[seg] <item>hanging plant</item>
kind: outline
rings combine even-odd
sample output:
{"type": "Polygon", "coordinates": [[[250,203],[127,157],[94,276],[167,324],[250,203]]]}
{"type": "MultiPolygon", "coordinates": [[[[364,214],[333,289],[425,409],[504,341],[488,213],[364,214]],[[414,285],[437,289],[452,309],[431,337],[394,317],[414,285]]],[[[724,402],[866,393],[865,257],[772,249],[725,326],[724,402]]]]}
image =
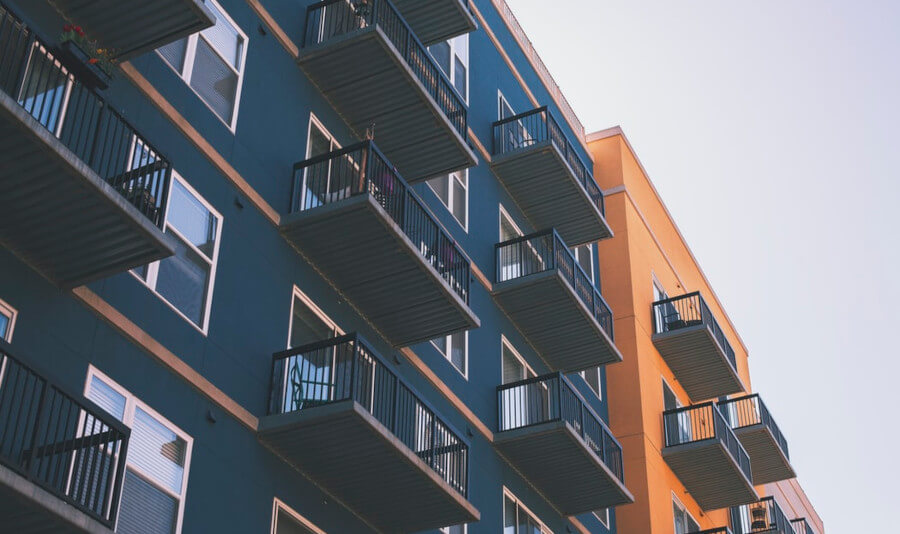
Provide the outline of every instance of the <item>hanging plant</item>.
{"type": "Polygon", "coordinates": [[[106,77],[106,82],[114,71],[116,63],[116,55],[114,50],[101,47],[97,41],[89,38],[80,26],[67,24],[63,28],[63,32],[60,36],[60,49],[64,51],[70,61],[74,60],[83,64],[86,69],[101,72],[100,78],[106,77]]]}

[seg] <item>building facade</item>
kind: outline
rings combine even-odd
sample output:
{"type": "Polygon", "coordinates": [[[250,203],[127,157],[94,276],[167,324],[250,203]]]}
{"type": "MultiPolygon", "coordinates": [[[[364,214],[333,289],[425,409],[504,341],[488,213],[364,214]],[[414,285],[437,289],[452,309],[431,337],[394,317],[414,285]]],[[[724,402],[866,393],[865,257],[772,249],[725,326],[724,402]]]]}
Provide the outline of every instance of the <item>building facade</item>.
{"type": "Polygon", "coordinates": [[[467,532],[616,532],[616,507],[632,502],[619,444],[607,427],[606,365],[620,361],[610,310],[602,296],[595,242],[612,236],[581,126],[502,0],[339,0],[288,2],[269,0],[188,0],[95,2],[3,0],[0,10],[0,291],[0,532],[240,533],[467,532]]]}

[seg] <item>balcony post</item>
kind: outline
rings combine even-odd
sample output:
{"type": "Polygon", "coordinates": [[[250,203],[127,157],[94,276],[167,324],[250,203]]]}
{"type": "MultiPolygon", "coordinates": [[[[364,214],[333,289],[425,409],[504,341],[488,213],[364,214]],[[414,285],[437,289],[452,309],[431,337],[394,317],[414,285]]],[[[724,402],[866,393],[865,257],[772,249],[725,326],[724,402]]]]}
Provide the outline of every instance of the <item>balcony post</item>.
{"type": "Polygon", "coordinates": [[[431,420],[431,451],[429,465],[434,469],[436,465],[436,447],[437,437],[436,418],[436,414],[432,413],[431,420]]]}
{"type": "MultiPolygon", "coordinates": [[[[360,354],[360,347],[358,338],[353,339],[353,345],[351,365],[351,371],[349,393],[350,399],[357,402],[356,393],[356,386],[355,382],[356,380],[357,364],[360,354]]],[[[334,350],[337,351],[337,345],[334,350]]]]}
{"type": "Polygon", "coordinates": [[[47,382],[36,377],[36,381],[40,381],[42,389],[35,414],[34,419],[34,427],[29,442],[23,445],[28,446],[28,456],[25,460],[25,470],[29,478],[35,478],[34,461],[37,451],[36,443],[46,399],[51,388],[49,386],[47,382]]]}
{"type": "Polygon", "coordinates": [[[108,502],[109,507],[104,515],[108,517],[111,524],[115,526],[117,512],[119,508],[119,503],[121,496],[122,488],[124,481],[125,471],[125,467],[128,449],[128,445],[130,438],[130,434],[123,437],[121,447],[119,451],[115,475],[115,479],[112,485],[112,497],[108,502]]]}

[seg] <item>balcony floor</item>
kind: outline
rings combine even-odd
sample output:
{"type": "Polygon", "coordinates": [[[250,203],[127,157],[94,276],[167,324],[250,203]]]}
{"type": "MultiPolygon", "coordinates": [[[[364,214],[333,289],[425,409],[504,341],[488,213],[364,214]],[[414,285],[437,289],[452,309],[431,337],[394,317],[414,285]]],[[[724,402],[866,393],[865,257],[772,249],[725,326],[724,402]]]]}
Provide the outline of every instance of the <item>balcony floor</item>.
{"type": "Polygon", "coordinates": [[[69,288],[174,255],[174,245],[168,237],[5,93],[0,92],[0,214],[0,243],[58,286],[69,288]]]}
{"type": "Polygon", "coordinates": [[[652,339],[655,346],[689,396],[693,403],[730,394],[744,392],[745,388],[740,378],[706,324],[699,324],[659,334],[654,334],[652,339]]]}
{"type": "Polygon", "coordinates": [[[735,429],[734,432],[747,452],[750,459],[754,483],[758,485],[771,483],[792,478],[797,476],[788,459],[783,452],[771,432],[766,426],[761,424],[735,429]]]}
{"type": "Polygon", "coordinates": [[[491,163],[492,169],[529,220],[537,228],[555,228],[565,242],[572,247],[612,237],[613,233],[599,209],[591,200],[558,149],[549,140],[523,149],[494,157],[491,163]]]}
{"type": "Polygon", "coordinates": [[[112,530],[5,466],[0,465],[0,531],[7,533],[24,534],[113,534],[112,530]]]}
{"type": "Polygon", "coordinates": [[[575,371],[622,361],[622,356],[613,342],[577,296],[574,290],[556,269],[495,284],[493,290],[496,300],[547,363],[552,370],[575,371]]]}
{"type": "Polygon", "coordinates": [[[286,461],[302,471],[334,497],[355,510],[375,527],[388,532],[411,532],[476,521],[481,518],[478,510],[369,413],[354,401],[344,401],[296,412],[263,418],[260,422],[260,439],[286,461]]]}
{"type": "Polygon", "coordinates": [[[713,510],[755,502],[760,499],[752,483],[743,473],[738,464],[721,442],[716,439],[702,441],[664,448],[662,454],[668,464],[703,510],[713,510]]]}
{"type": "Polygon", "coordinates": [[[315,266],[372,324],[395,347],[406,346],[452,333],[480,326],[480,322],[463,299],[458,295],[371,195],[363,194],[310,210],[293,213],[282,218],[281,232],[289,242],[315,266]]]}
{"type": "Polygon", "coordinates": [[[427,46],[473,31],[477,28],[475,19],[461,0],[435,0],[427,2],[420,0],[394,0],[393,4],[402,15],[421,41],[427,46]]]}
{"type": "Polygon", "coordinates": [[[496,434],[494,444],[501,454],[515,464],[516,468],[564,515],[573,515],[634,502],[634,498],[628,490],[588,446],[570,425],[563,421],[554,421],[503,432],[496,434]]]}
{"type": "Polygon", "coordinates": [[[332,38],[321,44],[302,49],[297,62],[360,139],[371,125],[375,124],[375,141],[388,160],[394,164],[407,183],[413,183],[477,165],[477,158],[462,136],[458,133],[394,46],[379,27],[374,26],[332,38]]]}
{"type": "Polygon", "coordinates": [[[119,60],[124,60],[158,48],[211,26],[215,23],[215,15],[199,0],[50,0],[72,24],[83,26],[87,35],[101,43],[101,47],[118,51],[119,60]]]}

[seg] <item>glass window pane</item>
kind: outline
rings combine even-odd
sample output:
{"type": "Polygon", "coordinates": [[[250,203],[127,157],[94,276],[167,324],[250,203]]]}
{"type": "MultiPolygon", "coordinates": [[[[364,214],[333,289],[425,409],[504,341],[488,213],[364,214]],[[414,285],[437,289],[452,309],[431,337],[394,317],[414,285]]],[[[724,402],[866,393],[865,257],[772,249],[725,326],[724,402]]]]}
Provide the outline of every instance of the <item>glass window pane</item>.
{"type": "Polygon", "coordinates": [[[188,191],[186,187],[178,180],[172,180],[172,192],[170,198],[167,223],[175,227],[180,234],[203,253],[211,260],[214,252],[218,223],[217,217],[205,207],[201,201],[188,191]]]}
{"type": "Polygon", "coordinates": [[[310,128],[309,147],[309,158],[311,158],[331,152],[331,144],[332,142],[330,136],[323,132],[313,123],[310,128]]]}
{"type": "Polygon", "coordinates": [[[449,356],[450,361],[458,370],[464,374],[466,373],[466,336],[465,332],[460,332],[451,335],[451,353],[449,356]]]}
{"type": "Polygon", "coordinates": [[[187,449],[187,443],[168,428],[153,417],[138,407],[135,412],[128,454],[128,462],[138,467],[146,476],[151,477],[152,481],[177,495],[181,495],[187,449]]]}
{"type": "Polygon", "coordinates": [[[217,115],[230,125],[232,120],[238,83],[238,76],[212,49],[204,39],[198,38],[193,70],[191,76],[190,84],[217,115]]]}
{"type": "Polygon", "coordinates": [[[467,100],[467,71],[461,60],[457,57],[455,60],[454,85],[457,90],[464,100],[467,100]]]}
{"type": "Polygon", "coordinates": [[[451,71],[451,49],[449,41],[438,43],[428,47],[435,61],[449,79],[451,71]]]}
{"type": "Polygon", "coordinates": [[[10,318],[6,315],[0,312],[0,339],[8,340],[8,330],[10,322],[10,318]]]}
{"type": "Polygon", "coordinates": [[[238,32],[227,20],[224,15],[212,2],[207,1],[203,3],[214,13],[216,20],[215,25],[200,32],[224,58],[236,69],[240,70],[240,59],[242,54],[243,40],[238,32]]]}
{"type": "Polygon", "coordinates": [[[584,372],[585,379],[590,387],[598,397],[601,397],[601,393],[600,372],[598,367],[593,369],[589,369],[584,372]]]}
{"type": "Polygon", "coordinates": [[[432,341],[439,351],[446,356],[447,352],[447,343],[448,339],[446,336],[442,336],[433,340],[432,341]]]}
{"type": "Polygon", "coordinates": [[[117,419],[123,421],[126,405],[126,398],[107,384],[97,376],[92,376],[87,398],[95,403],[117,419]]]}
{"type": "Polygon", "coordinates": [[[306,304],[302,299],[294,296],[293,315],[291,321],[290,347],[299,347],[334,337],[336,334],[332,326],[324,320],[310,308],[306,304]]]}
{"type": "Polygon", "coordinates": [[[277,517],[275,534],[314,534],[313,532],[296,520],[288,513],[279,508],[277,517]]]}
{"type": "Polygon", "coordinates": [[[468,198],[466,188],[463,182],[459,179],[455,178],[451,180],[453,185],[453,201],[452,212],[454,216],[461,224],[465,226],[467,218],[468,198]]]}
{"type": "Polygon", "coordinates": [[[502,380],[504,384],[525,379],[525,367],[521,362],[507,346],[503,343],[502,348],[502,380]]]}
{"type": "Polygon", "coordinates": [[[184,69],[185,58],[188,42],[188,38],[186,37],[159,48],[158,51],[163,58],[180,74],[182,74],[184,69]]]}
{"type": "Polygon", "coordinates": [[[167,494],[141,476],[129,469],[126,473],[124,481],[116,530],[116,534],[174,534],[176,530],[179,505],[178,500],[167,494]]]}
{"type": "Polygon", "coordinates": [[[516,534],[516,510],[517,508],[516,503],[511,500],[508,496],[504,495],[504,527],[503,534],[516,534]]]}
{"type": "Polygon", "coordinates": [[[449,195],[449,183],[448,176],[441,176],[428,180],[428,182],[438,197],[448,208],[450,204],[449,195]]]}
{"type": "Polygon", "coordinates": [[[160,261],[159,266],[156,287],[157,292],[195,324],[201,326],[204,318],[210,274],[210,265],[208,261],[202,258],[178,238],[174,239],[176,251],[175,255],[160,261]]]}

